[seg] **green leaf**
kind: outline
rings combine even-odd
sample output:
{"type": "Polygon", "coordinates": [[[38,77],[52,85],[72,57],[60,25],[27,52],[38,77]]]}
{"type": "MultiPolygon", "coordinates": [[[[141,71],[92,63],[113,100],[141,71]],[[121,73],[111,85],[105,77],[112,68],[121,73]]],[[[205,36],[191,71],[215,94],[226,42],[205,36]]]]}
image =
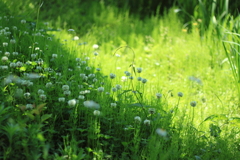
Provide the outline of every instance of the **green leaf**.
{"type": "Polygon", "coordinates": [[[41,116],[41,122],[43,122],[52,116],[52,114],[45,114],[41,116]]]}
{"type": "Polygon", "coordinates": [[[22,72],[26,71],[27,67],[26,69],[26,66],[22,66],[21,68],[20,66],[20,71],[22,71],[22,72]]]}

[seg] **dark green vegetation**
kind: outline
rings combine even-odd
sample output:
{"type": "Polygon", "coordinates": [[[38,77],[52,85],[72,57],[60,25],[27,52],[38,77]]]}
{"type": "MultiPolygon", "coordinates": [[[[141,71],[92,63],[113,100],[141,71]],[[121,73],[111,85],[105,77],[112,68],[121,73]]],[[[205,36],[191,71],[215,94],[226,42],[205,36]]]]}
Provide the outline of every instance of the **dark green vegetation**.
{"type": "Polygon", "coordinates": [[[49,0],[43,3],[35,0],[27,0],[20,3],[16,0],[6,1],[0,3],[1,14],[0,23],[0,53],[1,57],[0,66],[0,159],[21,159],[25,160],[42,159],[120,159],[147,160],[190,159],[236,160],[240,157],[239,130],[240,125],[239,104],[240,87],[239,82],[240,73],[239,56],[240,48],[239,29],[240,21],[237,10],[232,6],[237,6],[239,2],[217,1],[196,1],[185,3],[187,1],[162,2],[160,6],[154,1],[132,1],[120,2],[94,0],[89,2],[73,0],[69,1],[55,1],[49,0]]]}

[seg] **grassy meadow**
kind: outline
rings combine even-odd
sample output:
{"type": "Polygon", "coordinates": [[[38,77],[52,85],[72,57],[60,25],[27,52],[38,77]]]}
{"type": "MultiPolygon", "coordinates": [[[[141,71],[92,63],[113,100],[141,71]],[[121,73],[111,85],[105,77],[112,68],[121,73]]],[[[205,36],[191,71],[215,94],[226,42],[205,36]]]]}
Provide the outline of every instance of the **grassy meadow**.
{"type": "Polygon", "coordinates": [[[74,0],[70,3],[58,1],[52,7],[50,2],[43,3],[33,0],[27,0],[20,3],[15,0],[11,1],[3,0],[0,5],[0,53],[1,57],[0,66],[0,159],[9,160],[26,160],[49,159],[60,160],[67,159],[78,160],[82,159],[109,160],[212,160],[237,160],[240,156],[240,107],[240,78],[239,63],[240,41],[239,34],[240,16],[234,16],[227,12],[227,4],[221,3],[218,15],[214,15],[214,2],[209,9],[206,1],[200,1],[189,21],[184,24],[185,11],[177,6],[171,8],[162,15],[154,15],[143,18],[129,12],[129,8],[121,8],[99,1],[92,1],[90,5],[84,2],[80,8],[78,2],[74,0]]]}

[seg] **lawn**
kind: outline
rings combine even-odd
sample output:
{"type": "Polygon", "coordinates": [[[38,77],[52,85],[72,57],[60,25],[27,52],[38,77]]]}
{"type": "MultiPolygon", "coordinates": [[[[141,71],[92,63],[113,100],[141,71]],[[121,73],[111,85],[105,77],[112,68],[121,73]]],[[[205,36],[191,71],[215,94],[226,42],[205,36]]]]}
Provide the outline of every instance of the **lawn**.
{"type": "Polygon", "coordinates": [[[199,2],[190,21],[184,24],[183,8],[176,5],[170,8],[161,15],[151,15],[143,18],[137,14],[132,13],[128,7],[120,8],[103,1],[93,1],[86,3],[74,0],[70,3],[58,1],[52,5],[52,1],[41,3],[34,0],[27,0],[20,3],[5,1],[1,2],[0,29],[0,53],[1,57],[0,66],[0,105],[0,159],[21,159],[25,160],[42,159],[77,159],[109,159],[136,160],[144,159],[148,160],[189,159],[237,160],[240,155],[239,132],[240,123],[239,106],[240,85],[239,58],[239,31],[240,17],[227,12],[223,14],[207,15],[199,9],[214,8],[214,3],[199,2]]]}

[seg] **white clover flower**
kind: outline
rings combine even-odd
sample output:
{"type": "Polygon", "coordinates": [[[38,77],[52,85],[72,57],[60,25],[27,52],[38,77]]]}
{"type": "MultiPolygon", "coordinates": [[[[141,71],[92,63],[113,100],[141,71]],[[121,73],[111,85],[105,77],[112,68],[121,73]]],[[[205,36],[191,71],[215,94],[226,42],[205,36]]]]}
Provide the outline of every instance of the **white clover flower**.
{"type": "Polygon", "coordinates": [[[11,61],[10,66],[11,68],[15,68],[17,66],[16,63],[12,62],[11,61]]]}
{"type": "Polygon", "coordinates": [[[68,101],[68,105],[71,107],[74,107],[76,104],[78,102],[74,99],[68,101]]]}
{"type": "Polygon", "coordinates": [[[142,77],[138,77],[137,79],[138,81],[142,81],[142,77]]]}
{"type": "Polygon", "coordinates": [[[31,104],[27,104],[26,107],[26,109],[33,109],[33,105],[31,104]]]}
{"type": "Polygon", "coordinates": [[[16,52],[11,53],[14,55],[12,56],[16,56],[20,53],[16,52]]]}
{"type": "Polygon", "coordinates": [[[121,85],[117,84],[116,86],[117,90],[119,90],[123,87],[121,85]]]}
{"type": "Polygon", "coordinates": [[[40,89],[38,91],[38,95],[44,94],[44,90],[40,89]]]}
{"type": "Polygon", "coordinates": [[[117,105],[116,103],[111,103],[111,107],[115,108],[117,105]]]}
{"type": "Polygon", "coordinates": [[[137,117],[134,117],[134,119],[136,123],[140,123],[141,122],[141,118],[139,116],[135,116],[137,117]]]}
{"type": "Polygon", "coordinates": [[[163,129],[159,128],[157,128],[156,131],[157,134],[163,137],[167,137],[167,131],[163,129]]]}
{"type": "Polygon", "coordinates": [[[4,70],[8,70],[8,66],[0,66],[0,69],[4,70]]]}
{"type": "Polygon", "coordinates": [[[148,126],[150,125],[150,120],[146,119],[146,121],[145,119],[143,123],[148,126]]]}
{"type": "Polygon", "coordinates": [[[127,77],[123,76],[122,75],[121,80],[122,82],[126,82],[127,81],[127,77]]]}
{"type": "Polygon", "coordinates": [[[81,73],[80,76],[81,78],[85,78],[83,77],[87,76],[83,73],[81,73]]]}
{"type": "Polygon", "coordinates": [[[24,97],[27,99],[29,99],[31,94],[29,92],[25,92],[27,93],[24,93],[24,97]]]}
{"type": "Polygon", "coordinates": [[[85,59],[86,61],[90,60],[90,57],[85,57],[85,59]]]}
{"type": "Polygon", "coordinates": [[[37,54],[31,54],[31,58],[35,59],[37,56],[37,54]]]}
{"type": "Polygon", "coordinates": [[[83,103],[85,107],[93,109],[99,109],[100,107],[101,106],[97,103],[91,100],[87,100],[89,101],[84,101],[83,103]]]}
{"type": "Polygon", "coordinates": [[[39,96],[39,97],[41,101],[46,101],[46,97],[47,99],[46,95],[42,94],[39,96]]]}
{"type": "Polygon", "coordinates": [[[7,47],[8,45],[8,43],[7,42],[3,42],[3,47],[7,47]]]}
{"type": "Polygon", "coordinates": [[[160,93],[156,93],[156,96],[159,100],[162,96],[162,94],[160,93]]]}
{"type": "Polygon", "coordinates": [[[11,39],[10,42],[11,44],[15,44],[16,42],[16,40],[15,39],[11,39]]]}
{"type": "Polygon", "coordinates": [[[117,76],[116,75],[112,73],[110,73],[110,78],[113,79],[117,76]]]}
{"type": "Polygon", "coordinates": [[[124,72],[126,76],[130,76],[132,74],[130,72],[126,71],[124,72]]]}
{"type": "Polygon", "coordinates": [[[94,78],[95,76],[95,74],[89,74],[88,77],[90,78],[94,78]]]}
{"type": "Polygon", "coordinates": [[[6,56],[4,56],[0,59],[4,62],[7,62],[8,61],[8,57],[6,56]]]}
{"type": "Polygon", "coordinates": [[[98,110],[94,110],[93,114],[96,116],[98,116],[102,113],[98,110]]]}
{"type": "Polygon", "coordinates": [[[59,100],[57,101],[61,102],[65,102],[65,98],[63,97],[61,97],[57,99],[59,100]]]}
{"type": "Polygon", "coordinates": [[[146,83],[147,81],[147,79],[143,78],[142,81],[142,83],[146,83]]]}
{"type": "Polygon", "coordinates": [[[80,95],[79,94],[78,99],[84,99],[85,97],[86,96],[80,95]]]}
{"type": "Polygon", "coordinates": [[[71,91],[67,90],[66,89],[63,93],[64,95],[69,96],[71,93],[71,91]]]}
{"type": "Polygon", "coordinates": [[[63,91],[68,91],[69,90],[69,86],[67,85],[63,85],[62,88],[63,91]]]}
{"type": "Polygon", "coordinates": [[[79,37],[78,36],[74,36],[73,40],[76,40],[74,41],[79,40],[79,37]]]}
{"type": "Polygon", "coordinates": [[[59,56],[56,54],[52,54],[52,58],[57,58],[59,56]]]}
{"type": "Polygon", "coordinates": [[[91,67],[87,66],[85,69],[87,70],[91,70],[91,67]]]}
{"type": "Polygon", "coordinates": [[[91,81],[95,82],[99,81],[95,78],[91,81]]]}
{"type": "Polygon", "coordinates": [[[82,60],[80,58],[76,58],[76,61],[79,62],[82,60]]]}
{"type": "Polygon", "coordinates": [[[99,45],[95,44],[91,47],[93,47],[93,49],[98,49],[99,47],[99,45]]]}
{"type": "Polygon", "coordinates": [[[5,52],[4,55],[8,57],[10,56],[10,52],[5,52]]]}
{"type": "Polygon", "coordinates": [[[88,62],[85,61],[81,61],[82,64],[86,64],[88,62]]]}
{"type": "Polygon", "coordinates": [[[96,90],[98,90],[98,92],[103,92],[104,91],[104,87],[100,87],[96,90]]]}
{"type": "Polygon", "coordinates": [[[24,24],[26,23],[26,20],[22,19],[24,20],[21,20],[21,23],[24,24]]]}
{"type": "Polygon", "coordinates": [[[138,67],[139,68],[136,68],[138,73],[141,73],[142,72],[142,68],[138,67]]]}
{"type": "Polygon", "coordinates": [[[148,111],[150,114],[154,114],[156,112],[155,108],[149,108],[148,111]]]}
{"type": "Polygon", "coordinates": [[[183,97],[183,93],[182,92],[178,92],[178,96],[181,97],[183,97]]]}
{"type": "Polygon", "coordinates": [[[23,65],[23,63],[19,61],[17,62],[16,63],[17,67],[22,67],[23,65]]]}
{"type": "Polygon", "coordinates": [[[112,90],[114,92],[118,91],[117,90],[117,88],[113,87],[112,90]]]}
{"type": "Polygon", "coordinates": [[[194,107],[198,104],[197,103],[196,101],[192,101],[191,103],[190,101],[190,105],[193,107],[194,107]]]}
{"type": "Polygon", "coordinates": [[[47,84],[46,82],[46,88],[49,88],[53,86],[52,82],[48,82],[47,84]]]}

